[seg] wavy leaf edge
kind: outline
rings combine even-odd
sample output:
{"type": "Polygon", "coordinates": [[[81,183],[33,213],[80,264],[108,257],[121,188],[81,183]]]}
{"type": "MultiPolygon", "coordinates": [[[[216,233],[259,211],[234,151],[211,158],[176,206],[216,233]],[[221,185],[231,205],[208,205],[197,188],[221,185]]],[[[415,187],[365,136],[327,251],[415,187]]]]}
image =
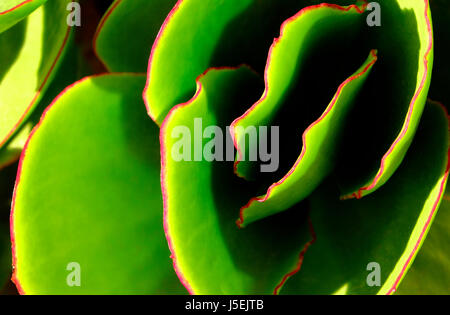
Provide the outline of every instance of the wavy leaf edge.
{"type": "MultiPolygon", "coordinates": [[[[380,163],[380,167],[375,176],[370,182],[357,190],[356,192],[341,196],[342,200],[354,198],[360,199],[376,190],[381,184],[380,183],[386,172],[386,163],[388,159],[390,159],[394,152],[405,137],[408,132],[415,107],[417,101],[426,87],[427,83],[429,84],[429,79],[432,67],[432,62],[430,58],[432,55],[434,45],[433,36],[433,31],[430,16],[430,7],[429,0],[424,0],[425,4],[425,12],[424,12],[428,33],[428,47],[423,59],[425,71],[420,83],[419,88],[417,88],[409,106],[406,118],[400,132],[390,147],[388,151],[384,154],[380,163]]],[[[388,176],[387,181],[390,176],[388,176]]]]}
{"type": "MultiPolygon", "coordinates": [[[[351,76],[347,79],[338,87],[337,91],[332,100],[320,117],[310,125],[307,128],[303,133],[302,138],[302,152],[288,173],[280,180],[271,185],[267,190],[266,194],[262,196],[253,198],[244,206],[240,210],[239,218],[236,223],[241,228],[245,226],[245,220],[244,216],[246,209],[256,202],[262,203],[269,199],[274,188],[281,186],[295,171],[298,168],[302,161],[307,149],[306,141],[306,137],[311,130],[313,128],[317,125],[332,111],[338,100],[343,90],[348,84],[364,75],[368,73],[378,59],[376,50],[371,50],[369,58],[370,62],[366,61],[366,65],[363,70],[351,76]]],[[[236,170],[239,160],[235,162],[235,171],[236,170]]],[[[234,133],[232,136],[235,141],[236,139],[234,133]]]]}

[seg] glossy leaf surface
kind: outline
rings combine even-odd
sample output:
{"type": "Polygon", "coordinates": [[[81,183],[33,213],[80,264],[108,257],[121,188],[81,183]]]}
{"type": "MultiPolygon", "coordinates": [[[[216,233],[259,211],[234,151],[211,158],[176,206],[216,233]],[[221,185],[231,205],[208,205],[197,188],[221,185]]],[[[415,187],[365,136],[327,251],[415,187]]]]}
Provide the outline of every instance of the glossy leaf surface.
{"type": "Polygon", "coordinates": [[[172,268],[162,226],[162,201],[159,180],[159,160],[158,129],[147,116],[139,91],[145,83],[145,76],[119,74],[87,78],[71,87],[61,94],[49,108],[31,137],[22,157],[13,208],[15,280],[22,293],[79,294],[159,294],[184,292],[172,268]],[[72,270],[65,270],[73,262],[80,265],[81,286],[70,286],[68,282],[72,270]]]}

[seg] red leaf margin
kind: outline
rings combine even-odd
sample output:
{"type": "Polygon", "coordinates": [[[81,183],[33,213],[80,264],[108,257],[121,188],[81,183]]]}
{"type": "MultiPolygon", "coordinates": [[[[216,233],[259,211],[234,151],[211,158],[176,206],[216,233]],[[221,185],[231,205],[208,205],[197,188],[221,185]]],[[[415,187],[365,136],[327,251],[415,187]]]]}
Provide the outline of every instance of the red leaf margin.
{"type": "Polygon", "coordinates": [[[60,60],[66,47],[72,32],[72,27],[68,26],[66,33],[60,48],[49,70],[40,84],[38,89],[30,103],[22,115],[14,126],[10,131],[4,138],[0,140],[0,148],[11,138],[21,125],[30,112],[31,109],[35,104],[41,95],[43,90],[47,83],[56,66],[60,60]]]}
{"type": "MultiPolygon", "coordinates": [[[[303,142],[303,146],[302,153],[296,161],[294,165],[286,175],[280,180],[269,187],[264,197],[254,197],[244,206],[240,210],[239,218],[236,223],[240,229],[244,226],[244,214],[245,210],[251,206],[254,202],[265,202],[271,195],[271,193],[275,187],[282,185],[286,179],[288,179],[300,164],[306,152],[306,136],[311,129],[316,125],[320,123],[329,113],[333,108],[340,94],[346,85],[367,73],[376,62],[378,58],[377,55],[376,50],[372,50],[371,53],[373,60],[360,72],[352,76],[346,80],[339,86],[335,95],[331,103],[323,114],[305,130],[302,136],[303,142]]],[[[245,117],[250,112],[248,112],[233,122],[231,131],[234,141],[236,141],[236,137],[235,137],[233,132],[234,124],[245,117]]],[[[234,163],[235,173],[237,173],[237,167],[239,160],[234,163]]],[[[239,152],[239,150],[237,147],[237,142],[235,142],[235,146],[239,152]]]]}
{"type": "MultiPolygon", "coordinates": [[[[413,249],[393,285],[388,291],[385,295],[391,295],[395,293],[399,285],[415,258],[429,230],[431,224],[439,207],[441,201],[445,196],[445,191],[449,176],[450,172],[450,142],[448,146],[447,157],[447,164],[445,172],[440,184],[440,188],[437,200],[436,200],[418,239],[413,249]]],[[[446,108],[443,104],[429,99],[428,102],[434,103],[440,106],[444,111],[449,122],[449,132],[450,130],[450,117],[446,108]]]]}
{"type": "Polygon", "coordinates": [[[429,0],[423,0],[425,3],[425,18],[427,23],[427,27],[429,36],[429,45],[425,54],[424,59],[425,72],[419,87],[414,96],[409,106],[405,124],[397,137],[389,149],[384,155],[381,160],[380,167],[376,175],[370,184],[366,186],[359,188],[357,192],[340,197],[343,200],[355,198],[358,199],[362,199],[364,191],[369,191],[375,188],[384,172],[386,160],[392,153],[396,147],[401,141],[404,137],[410,125],[410,122],[415,104],[420,94],[423,90],[430,70],[428,66],[429,58],[432,51],[434,43],[433,38],[433,34],[431,22],[428,12],[430,6],[429,4],[429,0]]]}
{"type": "Polygon", "coordinates": [[[26,0],[21,3],[5,11],[1,12],[0,11],[0,15],[4,15],[13,11],[25,5],[34,1],[35,0],[26,0]]]}

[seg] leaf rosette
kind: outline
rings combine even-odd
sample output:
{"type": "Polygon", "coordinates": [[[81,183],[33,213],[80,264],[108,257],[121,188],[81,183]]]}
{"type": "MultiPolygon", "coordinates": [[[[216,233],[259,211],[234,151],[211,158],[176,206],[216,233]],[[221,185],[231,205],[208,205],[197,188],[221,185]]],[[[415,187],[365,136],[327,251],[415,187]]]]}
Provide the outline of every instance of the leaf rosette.
{"type": "MultiPolygon", "coordinates": [[[[111,73],[88,77],[69,86],[53,101],[28,139],[21,157],[13,201],[11,223],[16,284],[23,293],[177,293],[187,291],[192,294],[391,294],[396,291],[422,245],[443,198],[448,176],[449,119],[444,107],[428,99],[433,66],[434,40],[429,0],[385,0],[375,4],[364,1],[333,1],[217,0],[142,1],[115,0],[99,24],[93,41],[96,54],[111,73]],[[204,126],[218,126],[237,151],[232,161],[217,159],[213,149],[204,150],[209,139],[200,139],[204,159],[175,160],[172,152],[179,147],[175,135],[180,125],[190,134],[195,134],[199,118],[204,126]],[[247,161],[251,153],[259,148],[257,142],[248,142],[247,128],[279,126],[279,163],[273,172],[259,172],[264,161],[247,161]],[[68,262],[79,262],[85,279],[81,287],[70,287],[64,282],[68,262]],[[380,286],[368,286],[366,267],[375,261],[380,267],[380,286]]],[[[195,141],[188,145],[189,152],[196,152],[195,141]]],[[[257,132],[258,139],[268,136],[257,132]]]]}

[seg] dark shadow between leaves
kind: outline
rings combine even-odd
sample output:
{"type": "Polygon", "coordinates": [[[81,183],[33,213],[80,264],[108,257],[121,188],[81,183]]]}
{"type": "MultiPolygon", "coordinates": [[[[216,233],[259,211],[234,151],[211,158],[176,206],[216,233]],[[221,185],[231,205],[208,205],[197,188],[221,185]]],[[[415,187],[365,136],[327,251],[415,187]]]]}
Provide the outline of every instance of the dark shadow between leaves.
{"type": "Polygon", "coordinates": [[[18,163],[14,163],[14,164],[5,168],[0,171],[0,183],[1,187],[0,192],[0,294],[14,294],[15,290],[9,285],[10,281],[10,277],[12,270],[11,248],[10,233],[10,221],[9,223],[12,197],[17,171],[18,163]],[[6,288],[10,288],[7,291],[6,288]]]}

